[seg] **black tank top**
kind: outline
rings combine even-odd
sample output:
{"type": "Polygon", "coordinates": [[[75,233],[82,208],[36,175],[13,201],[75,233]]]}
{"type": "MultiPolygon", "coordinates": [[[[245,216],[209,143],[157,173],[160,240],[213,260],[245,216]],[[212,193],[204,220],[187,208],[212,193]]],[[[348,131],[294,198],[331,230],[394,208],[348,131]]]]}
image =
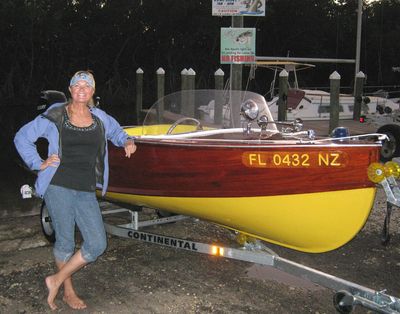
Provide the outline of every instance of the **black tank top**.
{"type": "Polygon", "coordinates": [[[95,191],[96,187],[96,181],[95,170],[96,158],[99,152],[102,141],[100,123],[102,122],[94,115],[92,115],[93,123],[87,127],[77,127],[71,124],[66,110],[64,113],[64,122],[61,131],[61,148],[62,154],[60,164],[51,182],[51,184],[81,191],[95,191]]]}

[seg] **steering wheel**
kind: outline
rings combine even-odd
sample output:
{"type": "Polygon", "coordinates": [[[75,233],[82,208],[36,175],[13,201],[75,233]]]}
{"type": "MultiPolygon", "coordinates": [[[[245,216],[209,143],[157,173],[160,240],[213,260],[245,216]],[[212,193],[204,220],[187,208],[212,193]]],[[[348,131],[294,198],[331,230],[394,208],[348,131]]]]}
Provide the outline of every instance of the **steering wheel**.
{"type": "Polygon", "coordinates": [[[167,132],[167,135],[170,135],[175,128],[180,124],[185,121],[192,121],[196,123],[197,127],[196,131],[199,130],[203,130],[203,128],[200,121],[194,118],[187,117],[183,117],[174,122],[170,127],[167,132]]]}

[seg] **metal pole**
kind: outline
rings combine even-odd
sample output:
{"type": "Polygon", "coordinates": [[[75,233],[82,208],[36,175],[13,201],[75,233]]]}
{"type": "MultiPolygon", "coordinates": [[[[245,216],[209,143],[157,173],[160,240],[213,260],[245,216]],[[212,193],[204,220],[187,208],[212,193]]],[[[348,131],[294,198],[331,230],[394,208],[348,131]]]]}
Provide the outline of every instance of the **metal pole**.
{"type": "Polygon", "coordinates": [[[256,56],[256,61],[285,61],[302,62],[323,63],[344,63],[346,64],[351,63],[355,63],[355,59],[342,59],[322,58],[309,58],[289,57],[285,57],[273,56],[269,57],[265,56],[256,56]]]}
{"type": "MultiPolygon", "coordinates": [[[[231,64],[230,71],[231,71],[230,84],[231,90],[242,90],[242,64],[231,64]]],[[[231,27],[236,28],[242,28],[243,26],[243,16],[232,16],[232,20],[231,27]]]]}
{"type": "MultiPolygon", "coordinates": [[[[242,64],[231,64],[230,69],[230,91],[235,90],[242,90],[242,68],[243,68],[242,64]]],[[[240,109],[239,111],[240,104],[236,102],[239,100],[230,97],[231,107],[231,120],[230,127],[238,127],[240,124],[240,109]]],[[[240,28],[243,27],[243,16],[232,16],[232,27],[240,28]]]]}
{"type": "Polygon", "coordinates": [[[357,19],[357,29],[356,48],[356,54],[355,61],[356,59],[355,66],[355,76],[360,70],[360,58],[361,38],[362,19],[363,1],[363,0],[358,0],[357,19]]]}

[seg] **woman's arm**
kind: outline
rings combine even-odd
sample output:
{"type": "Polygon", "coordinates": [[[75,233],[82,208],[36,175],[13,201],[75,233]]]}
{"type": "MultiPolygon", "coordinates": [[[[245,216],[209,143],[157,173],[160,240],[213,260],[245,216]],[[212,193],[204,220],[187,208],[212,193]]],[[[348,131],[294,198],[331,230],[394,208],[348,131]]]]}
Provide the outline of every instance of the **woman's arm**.
{"type": "Polygon", "coordinates": [[[123,130],[119,123],[111,116],[107,115],[106,130],[107,139],[111,140],[112,143],[117,146],[122,147],[124,146],[129,137],[127,133],[123,130]]]}
{"type": "Polygon", "coordinates": [[[49,120],[41,116],[38,116],[33,120],[22,127],[20,129],[16,134],[14,138],[14,143],[18,152],[28,167],[32,170],[40,170],[43,160],[39,155],[35,143],[39,137],[44,137],[47,128],[50,122],[49,120]]]}

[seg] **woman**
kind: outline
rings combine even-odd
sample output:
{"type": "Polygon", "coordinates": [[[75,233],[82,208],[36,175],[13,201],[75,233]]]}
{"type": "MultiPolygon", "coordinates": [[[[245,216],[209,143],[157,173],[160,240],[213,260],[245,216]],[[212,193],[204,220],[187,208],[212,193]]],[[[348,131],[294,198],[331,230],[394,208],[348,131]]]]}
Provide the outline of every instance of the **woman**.
{"type": "Polygon", "coordinates": [[[93,97],[95,90],[95,81],[93,75],[85,70],[75,73],[70,82],[69,89],[72,99],[67,103],[58,103],[53,105],[45,112],[21,128],[17,133],[14,140],[17,149],[26,164],[33,170],[39,170],[35,186],[35,191],[38,196],[45,199],[55,232],[56,240],[54,247],[54,254],[58,272],[46,278],[45,281],[49,292],[47,302],[52,310],[57,309],[55,299],[61,286],[64,285],[64,295],[63,299],[72,309],[81,309],[86,308],[85,302],[79,298],[73,287],[71,277],[76,272],[87,264],[96,260],[106,250],[106,236],[99,206],[95,194],[96,187],[101,188],[104,196],[108,182],[108,159],[107,140],[111,140],[114,145],[124,147],[125,153],[128,158],[135,152],[136,148],[133,139],[126,134],[116,120],[98,108],[93,107],[93,97]],[[49,141],[47,160],[41,159],[36,149],[35,142],[40,137],[44,137],[49,141]],[[77,225],[84,240],[80,249],[75,252],[75,243],[74,236],[75,224],[77,225]]]}

